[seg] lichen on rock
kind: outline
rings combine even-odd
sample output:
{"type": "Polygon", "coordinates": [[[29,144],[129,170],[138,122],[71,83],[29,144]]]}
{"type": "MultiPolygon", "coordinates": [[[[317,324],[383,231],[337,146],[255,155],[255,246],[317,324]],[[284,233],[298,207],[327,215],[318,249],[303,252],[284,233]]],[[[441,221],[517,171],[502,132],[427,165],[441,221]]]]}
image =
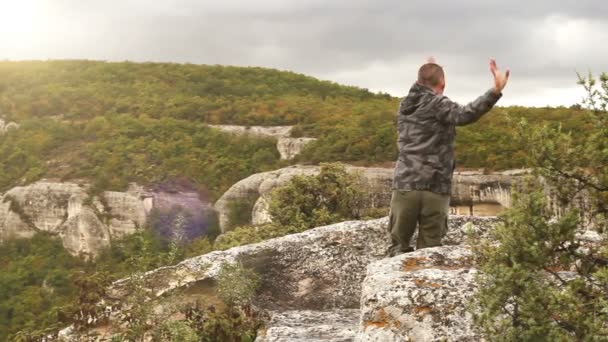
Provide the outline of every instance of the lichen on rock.
{"type": "Polygon", "coordinates": [[[355,341],[480,341],[481,337],[473,326],[472,317],[466,308],[467,302],[475,292],[476,286],[474,279],[477,272],[472,263],[472,254],[469,248],[462,246],[446,246],[424,249],[373,263],[368,266],[367,273],[362,289],[360,327],[355,341]]]}

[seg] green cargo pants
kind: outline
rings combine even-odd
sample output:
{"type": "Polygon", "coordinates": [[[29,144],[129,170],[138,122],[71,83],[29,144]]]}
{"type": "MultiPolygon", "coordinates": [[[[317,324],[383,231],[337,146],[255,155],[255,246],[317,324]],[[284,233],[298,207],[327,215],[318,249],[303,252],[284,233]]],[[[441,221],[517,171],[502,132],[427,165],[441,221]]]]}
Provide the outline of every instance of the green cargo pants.
{"type": "Polygon", "coordinates": [[[393,190],[392,194],[389,221],[389,227],[392,239],[392,245],[390,251],[391,256],[407,252],[413,251],[410,242],[415,232],[417,226],[419,226],[419,231],[416,245],[416,249],[431,247],[441,245],[441,240],[447,232],[447,221],[449,210],[449,195],[420,190],[408,191],[393,190]]]}

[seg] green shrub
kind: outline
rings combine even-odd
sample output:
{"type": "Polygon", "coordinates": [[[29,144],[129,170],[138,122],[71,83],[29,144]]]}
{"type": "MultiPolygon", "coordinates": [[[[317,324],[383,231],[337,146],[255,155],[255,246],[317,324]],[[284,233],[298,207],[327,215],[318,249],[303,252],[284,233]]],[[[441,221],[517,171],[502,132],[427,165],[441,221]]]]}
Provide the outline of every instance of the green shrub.
{"type": "Polygon", "coordinates": [[[270,239],[290,234],[299,232],[299,230],[292,226],[285,226],[275,223],[266,224],[255,226],[249,225],[238,227],[235,229],[219,236],[214,243],[214,249],[219,250],[225,250],[233,247],[250,244],[261,242],[270,239]]]}
{"type": "MultiPolygon", "coordinates": [[[[256,226],[248,225],[241,226],[218,237],[214,244],[215,249],[222,250],[242,245],[255,243],[289,234],[300,232],[312,228],[351,219],[359,218],[361,212],[360,205],[363,193],[359,188],[358,175],[349,174],[343,164],[322,164],[319,175],[293,177],[287,184],[274,190],[270,197],[269,211],[273,222],[256,226]]],[[[369,212],[372,216],[375,212],[369,212]]]]}
{"type": "Polygon", "coordinates": [[[247,197],[231,200],[227,205],[228,216],[229,228],[250,224],[251,220],[252,211],[256,201],[257,196],[251,195],[245,196],[247,197]]]}
{"type": "Polygon", "coordinates": [[[162,324],[160,328],[155,329],[152,339],[156,342],[163,342],[167,341],[180,342],[199,342],[200,339],[197,333],[194,329],[190,327],[187,321],[170,321],[162,324]]]}
{"type": "Polygon", "coordinates": [[[252,342],[256,340],[257,332],[263,325],[265,315],[258,312],[248,305],[241,307],[236,307],[232,306],[223,308],[215,306],[203,306],[199,301],[194,304],[189,305],[182,311],[189,326],[196,332],[199,337],[199,341],[208,342],[252,342]]]}
{"type": "Polygon", "coordinates": [[[237,264],[224,264],[217,278],[218,295],[228,306],[243,306],[250,303],[255,293],[258,289],[260,285],[260,278],[254,271],[244,268],[241,264],[235,263],[237,264]]]}
{"type": "Polygon", "coordinates": [[[59,313],[63,307],[69,306],[78,294],[78,286],[72,281],[74,273],[88,268],[87,263],[71,255],[67,252],[58,238],[46,233],[39,233],[30,239],[19,239],[15,238],[4,240],[0,249],[0,341],[16,340],[18,335],[25,340],[27,336],[36,336],[50,333],[59,326],[59,313]]]}
{"type": "Polygon", "coordinates": [[[361,219],[364,220],[368,220],[380,218],[388,216],[390,208],[389,208],[383,207],[385,208],[369,208],[361,211],[361,219]]]}
{"type": "Polygon", "coordinates": [[[300,231],[345,220],[358,218],[363,194],[357,183],[358,176],[348,173],[342,164],[321,164],[320,174],[313,176],[296,176],[285,185],[276,189],[272,193],[269,208],[269,212],[274,222],[285,227],[294,227],[300,231]]]}
{"type": "Polygon", "coordinates": [[[542,176],[543,184],[536,177],[526,183],[514,197],[514,206],[503,215],[503,223],[493,232],[496,243],[485,241],[474,250],[482,271],[478,279],[480,289],[475,299],[474,318],[491,341],[606,341],[608,337],[608,239],[604,239],[598,246],[583,246],[575,234],[590,229],[590,223],[600,232],[606,232],[608,227],[608,108],[608,74],[602,74],[599,89],[595,89],[596,81],[591,77],[579,80],[590,95],[585,102],[588,107],[589,120],[595,124],[576,135],[564,132],[561,127],[550,126],[536,127],[523,122],[518,140],[529,149],[530,162],[535,165],[537,176],[542,176]],[[564,212],[558,219],[548,205],[545,186],[549,186],[553,193],[553,199],[564,212]],[[581,195],[587,199],[585,208],[579,208],[581,195]]]}
{"type": "Polygon", "coordinates": [[[201,237],[203,238],[198,238],[184,246],[184,258],[189,258],[197,256],[206,254],[210,252],[214,251],[214,243],[210,238],[206,237],[201,237]]]}

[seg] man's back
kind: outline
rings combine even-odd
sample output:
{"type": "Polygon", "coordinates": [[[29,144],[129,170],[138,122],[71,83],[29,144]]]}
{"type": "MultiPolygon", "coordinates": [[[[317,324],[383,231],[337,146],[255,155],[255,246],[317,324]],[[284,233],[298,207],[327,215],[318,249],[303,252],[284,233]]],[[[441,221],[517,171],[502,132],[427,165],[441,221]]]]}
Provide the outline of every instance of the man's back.
{"type": "Polygon", "coordinates": [[[420,68],[417,82],[412,86],[408,95],[401,103],[398,114],[399,154],[395,170],[389,225],[393,242],[390,253],[393,255],[413,250],[409,243],[417,227],[420,227],[416,248],[423,248],[441,245],[441,240],[447,231],[447,224],[452,176],[455,167],[454,154],[455,126],[473,123],[490,110],[499,99],[509,76],[509,71],[502,73],[498,70],[495,61],[491,60],[490,67],[495,79],[495,87],[464,107],[444,97],[445,79],[443,69],[432,60],[420,68]]]}
{"type": "Polygon", "coordinates": [[[416,82],[401,103],[398,115],[398,128],[399,136],[398,140],[399,152],[395,173],[393,188],[399,190],[425,190],[449,195],[451,188],[452,173],[455,165],[454,154],[455,126],[468,124],[476,121],[484,114],[491,109],[501,96],[490,90],[473,102],[464,107],[453,102],[443,95],[436,94],[433,90],[416,82]]]}

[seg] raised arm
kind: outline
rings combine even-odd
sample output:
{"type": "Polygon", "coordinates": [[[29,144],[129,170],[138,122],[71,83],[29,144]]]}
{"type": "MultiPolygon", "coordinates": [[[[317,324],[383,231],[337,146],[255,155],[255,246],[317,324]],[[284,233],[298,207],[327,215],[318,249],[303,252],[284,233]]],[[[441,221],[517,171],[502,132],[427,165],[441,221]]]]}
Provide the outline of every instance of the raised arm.
{"type": "Polygon", "coordinates": [[[510,70],[508,69],[504,73],[500,71],[494,59],[490,59],[490,69],[494,77],[495,84],[494,91],[497,94],[501,94],[503,90],[507,83],[510,76],[510,70]]]}
{"type": "Polygon", "coordinates": [[[460,126],[470,124],[475,122],[491,109],[503,94],[496,94],[494,89],[490,89],[486,93],[479,97],[474,101],[464,106],[457,103],[444,96],[438,98],[439,103],[434,107],[438,109],[435,115],[440,121],[448,124],[460,126]]]}
{"type": "Polygon", "coordinates": [[[436,116],[439,120],[445,123],[456,125],[466,125],[475,122],[491,109],[502,96],[502,92],[508,81],[510,74],[509,70],[503,73],[498,68],[494,59],[490,60],[490,69],[494,77],[495,86],[479,97],[474,101],[464,106],[460,105],[446,97],[442,96],[436,100],[440,102],[434,107],[437,108],[436,116]]]}

